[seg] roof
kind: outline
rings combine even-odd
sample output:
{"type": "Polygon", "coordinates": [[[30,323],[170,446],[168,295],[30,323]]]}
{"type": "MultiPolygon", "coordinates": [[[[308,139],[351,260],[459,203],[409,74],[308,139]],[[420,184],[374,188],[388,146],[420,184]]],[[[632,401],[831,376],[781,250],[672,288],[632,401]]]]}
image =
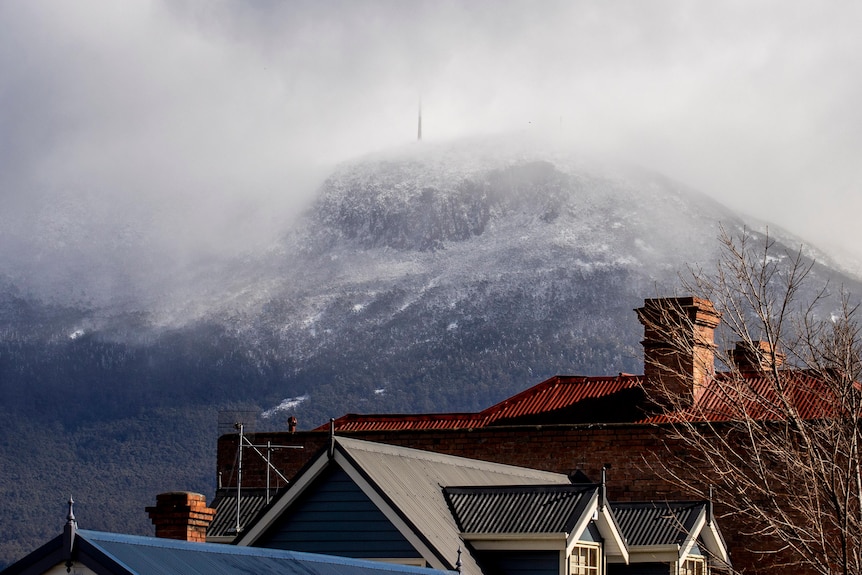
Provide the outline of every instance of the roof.
{"type": "MultiPolygon", "coordinates": [[[[453,569],[459,547],[463,548],[459,527],[450,511],[443,493],[443,486],[566,485],[571,483],[566,475],[488,462],[335,436],[332,452],[320,455],[279,499],[250,526],[238,541],[238,545],[252,545],[302,493],[328,465],[338,465],[348,473],[354,481],[381,509],[406,538],[413,543],[431,565],[440,568],[453,569]]],[[[464,573],[481,573],[468,548],[461,557],[464,573]]]]}
{"type": "Polygon", "coordinates": [[[500,543],[511,547],[515,539],[525,542],[541,539],[547,544],[549,535],[566,548],[578,542],[592,521],[604,541],[605,554],[618,562],[629,562],[628,548],[610,505],[606,505],[603,486],[595,484],[565,485],[525,485],[465,487],[446,487],[443,491],[452,513],[464,537],[476,548],[499,548],[500,543]]]}
{"type": "MultiPolygon", "coordinates": [[[[121,575],[241,575],[251,573],[258,575],[340,575],[344,574],[367,575],[428,575],[443,572],[421,568],[379,563],[368,561],[263,548],[238,547],[229,545],[191,542],[84,530],[74,530],[72,560],[100,574],[121,575]]],[[[1,573],[5,575],[40,574],[59,564],[65,564],[69,557],[65,542],[66,535],[61,535],[1,573]]]]}
{"type": "Polygon", "coordinates": [[[707,501],[684,501],[666,502],[631,502],[613,503],[614,513],[631,552],[633,562],[655,559],[662,550],[666,550],[673,556],[665,559],[682,559],[698,545],[700,550],[718,561],[729,565],[729,557],[725,541],[712,515],[712,504],[707,501]]]}
{"type": "Polygon", "coordinates": [[[444,494],[462,532],[473,533],[570,533],[584,513],[593,497],[597,497],[600,485],[536,485],[530,486],[486,487],[448,487],[444,489],[444,494]]]}
{"type": "MultiPolygon", "coordinates": [[[[776,380],[766,372],[720,373],[708,381],[699,400],[688,409],[657,415],[644,419],[644,423],[669,423],[683,421],[705,421],[716,422],[740,420],[748,418],[762,421],[781,420],[787,417],[787,409],[781,400],[786,398],[801,418],[809,420],[834,416],[841,412],[840,399],[824,378],[803,370],[783,369],[778,372],[780,379],[776,380]],[[780,383],[783,388],[779,395],[776,383],[780,383]]],[[[853,385],[858,388],[859,383],[853,385]]]]}
{"type": "Polygon", "coordinates": [[[616,503],[614,507],[617,519],[629,545],[637,546],[654,545],[678,545],[682,544],[692,529],[700,513],[704,511],[706,506],[705,502],[645,502],[641,503],[616,503]]]}
{"type": "MultiPolygon", "coordinates": [[[[671,423],[677,421],[701,421],[722,422],[742,419],[743,414],[759,420],[781,419],[786,415],[777,399],[775,382],[768,372],[746,371],[740,373],[722,372],[708,380],[700,398],[692,408],[674,412],[650,415],[651,408],[642,387],[643,376],[625,374],[597,377],[555,376],[480,412],[469,413],[345,415],[335,420],[335,430],[339,432],[459,429],[472,429],[504,425],[541,425],[587,423],[671,423]]],[[[805,420],[832,416],[841,409],[829,398],[835,398],[824,379],[807,371],[786,369],[780,371],[781,382],[799,415],[805,420]]],[[[321,431],[329,428],[328,424],[315,429],[321,431]]]]}
{"type": "MultiPolygon", "coordinates": [[[[479,413],[435,413],[431,414],[374,414],[370,415],[352,414],[347,414],[334,421],[336,432],[355,431],[398,431],[408,429],[471,429],[483,427],[489,422],[479,413]]],[[[330,422],[318,427],[314,431],[325,431],[330,429],[330,422]]]]}
{"type": "Polygon", "coordinates": [[[259,488],[241,489],[240,496],[239,517],[237,517],[237,488],[219,488],[210,507],[216,511],[215,517],[207,529],[207,536],[208,540],[223,538],[233,539],[237,532],[237,521],[242,529],[267,505],[267,490],[259,488]]]}
{"type": "MultiPolygon", "coordinates": [[[[533,423],[537,417],[547,424],[555,411],[564,416],[566,421],[577,420],[579,413],[571,412],[572,406],[581,406],[581,415],[584,420],[595,420],[597,416],[610,421],[630,420],[641,412],[620,409],[622,403],[639,407],[643,399],[641,388],[642,376],[622,374],[615,376],[587,377],[583,376],[554,376],[524,391],[478,413],[447,413],[412,415],[408,414],[376,414],[370,415],[348,414],[335,420],[335,431],[340,432],[351,431],[478,428],[496,425],[533,423]],[[631,401],[621,402],[621,396],[625,396],[631,401]]],[[[321,431],[329,429],[329,423],[315,429],[321,431]]]]}

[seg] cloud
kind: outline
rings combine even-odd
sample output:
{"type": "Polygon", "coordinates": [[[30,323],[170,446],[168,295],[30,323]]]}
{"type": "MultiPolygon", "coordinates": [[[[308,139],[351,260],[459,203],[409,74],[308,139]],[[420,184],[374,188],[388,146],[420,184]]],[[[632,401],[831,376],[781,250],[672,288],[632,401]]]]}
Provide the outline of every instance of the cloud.
{"type": "Polygon", "coordinates": [[[694,3],[668,0],[649,2],[333,1],[329,2],[143,1],[119,3],[97,0],[64,3],[23,1],[0,3],[0,235],[0,262],[29,260],[31,280],[38,283],[42,262],[95,257],[109,244],[115,256],[99,272],[137,275],[141,257],[183,265],[199,257],[234,253],[270,242],[303,205],[330,165],[341,160],[405,143],[414,138],[417,106],[421,95],[425,139],[441,140],[498,132],[545,132],[591,150],[618,155],[698,187],[738,209],[785,226],[825,246],[858,250],[851,234],[860,203],[860,41],[854,25],[862,8],[847,3],[767,2],[694,3]]]}

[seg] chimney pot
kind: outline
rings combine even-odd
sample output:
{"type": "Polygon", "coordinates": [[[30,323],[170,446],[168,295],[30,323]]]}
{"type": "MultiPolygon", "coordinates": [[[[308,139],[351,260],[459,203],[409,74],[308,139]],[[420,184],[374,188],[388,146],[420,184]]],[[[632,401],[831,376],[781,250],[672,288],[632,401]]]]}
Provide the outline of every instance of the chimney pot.
{"type": "Polygon", "coordinates": [[[729,352],[732,362],[739,371],[743,373],[747,373],[765,371],[772,369],[773,365],[777,368],[783,365],[785,358],[785,354],[773,350],[772,346],[768,341],[755,340],[750,342],[744,341],[736,342],[734,349],[729,352]]]}

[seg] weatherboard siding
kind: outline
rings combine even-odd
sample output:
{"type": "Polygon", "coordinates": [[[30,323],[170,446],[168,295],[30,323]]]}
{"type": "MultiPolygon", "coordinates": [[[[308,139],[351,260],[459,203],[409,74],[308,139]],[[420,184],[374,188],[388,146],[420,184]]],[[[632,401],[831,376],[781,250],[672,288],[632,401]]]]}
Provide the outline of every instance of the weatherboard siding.
{"type": "Polygon", "coordinates": [[[255,546],[327,554],[357,558],[420,558],[421,556],[342,469],[336,469],[327,472],[312,485],[301,498],[283,517],[258,540],[255,546]]]}

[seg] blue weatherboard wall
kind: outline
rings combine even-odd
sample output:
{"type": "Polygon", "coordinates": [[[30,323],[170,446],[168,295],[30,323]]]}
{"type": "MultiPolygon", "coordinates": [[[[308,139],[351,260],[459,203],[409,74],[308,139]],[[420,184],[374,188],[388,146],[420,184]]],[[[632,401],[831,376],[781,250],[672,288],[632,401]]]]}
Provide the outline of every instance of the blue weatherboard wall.
{"type": "Polygon", "coordinates": [[[299,500],[293,504],[271,528],[255,543],[256,547],[278,548],[359,558],[417,558],[422,557],[349,477],[343,470],[336,468],[328,470],[310,486],[299,500]]]}

